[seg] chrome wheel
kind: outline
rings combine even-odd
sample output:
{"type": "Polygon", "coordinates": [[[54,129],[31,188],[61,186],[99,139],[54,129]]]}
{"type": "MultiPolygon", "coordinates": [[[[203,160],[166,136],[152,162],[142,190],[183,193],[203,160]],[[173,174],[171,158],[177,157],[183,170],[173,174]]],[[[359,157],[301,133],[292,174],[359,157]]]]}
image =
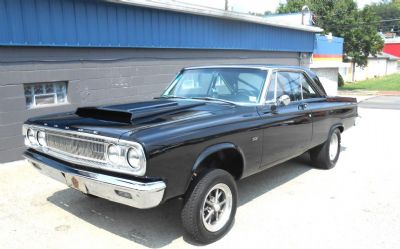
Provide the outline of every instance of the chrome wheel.
{"type": "Polygon", "coordinates": [[[226,184],[220,183],[214,186],[207,194],[204,200],[203,205],[201,209],[201,215],[203,224],[206,229],[211,232],[217,232],[226,225],[230,218],[232,210],[232,204],[233,200],[232,193],[229,187],[226,184]]]}
{"type": "Polygon", "coordinates": [[[337,134],[336,133],[332,133],[330,141],[329,150],[329,158],[332,162],[336,157],[339,149],[339,139],[337,134]]]}

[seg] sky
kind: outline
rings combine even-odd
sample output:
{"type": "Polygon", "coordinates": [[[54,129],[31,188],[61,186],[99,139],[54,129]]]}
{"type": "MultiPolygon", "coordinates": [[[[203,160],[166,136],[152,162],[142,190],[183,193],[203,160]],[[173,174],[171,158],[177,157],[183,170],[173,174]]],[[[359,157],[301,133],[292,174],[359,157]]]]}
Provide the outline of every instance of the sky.
{"type": "MultiPolygon", "coordinates": [[[[229,0],[229,8],[239,12],[245,12],[245,13],[249,12],[264,13],[265,11],[269,11],[273,12],[276,10],[280,3],[285,3],[285,0],[229,0]]],[[[174,0],[178,2],[183,2],[215,8],[224,9],[225,0],[174,0]]],[[[379,0],[355,0],[358,4],[359,8],[361,8],[367,4],[376,3],[381,1],[379,0]]]]}

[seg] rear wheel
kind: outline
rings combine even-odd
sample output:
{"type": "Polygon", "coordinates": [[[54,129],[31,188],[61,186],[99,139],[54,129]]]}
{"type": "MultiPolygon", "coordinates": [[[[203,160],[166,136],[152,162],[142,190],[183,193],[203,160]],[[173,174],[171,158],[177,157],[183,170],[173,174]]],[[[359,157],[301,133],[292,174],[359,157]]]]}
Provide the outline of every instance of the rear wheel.
{"type": "Polygon", "coordinates": [[[314,148],[310,150],[310,156],[311,160],[315,167],[323,169],[330,169],[334,167],[339,158],[340,152],[341,134],[339,129],[335,129],[330,133],[326,142],[321,145],[314,148]]]}
{"type": "Polygon", "coordinates": [[[194,181],[188,193],[183,210],[181,214],[183,226],[192,237],[197,241],[203,243],[209,243],[217,240],[223,236],[229,229],[233,221],[236,212],[237,202],[237,190],[235,181],[229,173],[220,169],[212,169],[204,172],[194,181]]]}

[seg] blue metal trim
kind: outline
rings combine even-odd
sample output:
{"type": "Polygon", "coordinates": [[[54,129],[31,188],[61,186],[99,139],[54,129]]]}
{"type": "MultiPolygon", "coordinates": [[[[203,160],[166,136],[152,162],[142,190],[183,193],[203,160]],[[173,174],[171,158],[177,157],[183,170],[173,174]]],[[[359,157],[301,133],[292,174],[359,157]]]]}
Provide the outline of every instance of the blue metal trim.
{"type": "Polygon", "coordinates": [[[313,52],[314,47],[314,34],[310,32],[269,26],[259,24],[161,10],[90,0],[0,0],[0,45],[7,46],[46,46],[79,47],[165,48],[204,49],[262,50],[267,51],[313,52]]]}
{"type": "Polygon", "coordinates": [[[334,55],[342,55],[343,53],[343,45],[344,39],[339,37],[334,37],[330,40],[324,35],[318,35],[318,33],[315,37],[315,45],[313,53],[315,54],[334,55]]]}

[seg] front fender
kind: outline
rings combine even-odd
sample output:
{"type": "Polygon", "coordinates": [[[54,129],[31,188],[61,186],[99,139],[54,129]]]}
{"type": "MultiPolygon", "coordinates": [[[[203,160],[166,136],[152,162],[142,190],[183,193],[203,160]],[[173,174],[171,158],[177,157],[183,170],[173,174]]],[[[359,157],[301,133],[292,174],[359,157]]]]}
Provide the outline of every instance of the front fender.
{"type": "Polygon", "coordinates": [[[225,149],[234,149],[238,151],[241,155],[243,160],[243,165],[244,169],[243,170],[245,169],[246,162],[243,151],[237,146],[231,143],[219,143],[221,144],[216,144],[208,147],[201,152],[197,158],[192,168],[192,173],[196,172],[196,171],[203,160],[205,159],[212,154],[222,150],[225,149]]]}

